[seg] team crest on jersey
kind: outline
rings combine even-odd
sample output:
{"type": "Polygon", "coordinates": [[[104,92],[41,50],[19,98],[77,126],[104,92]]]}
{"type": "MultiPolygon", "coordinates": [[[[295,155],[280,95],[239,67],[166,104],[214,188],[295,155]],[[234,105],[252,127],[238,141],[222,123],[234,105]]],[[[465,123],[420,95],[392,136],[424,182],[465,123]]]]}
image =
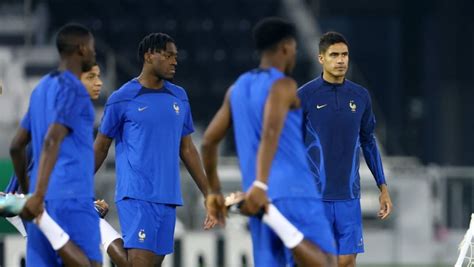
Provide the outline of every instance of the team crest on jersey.
{"type": "Polygon", "coordinates": [[[144,241],[146,237],[145,230],[143,229],[141,229],[138,233],[139,242],[144,242],[144,241]]]}
{"type": "Polygon", "coordinates": [[[353,113],[355,113],[357,108],[357,106],[353,100],[350,100],[349,105],[350,108],[353,113]]]}
{"type": "Polygon", "coordinates": [[[179,105],[175,102],[173,104],[173,109],[174,109],[176,114],[179,115],[180,109],[179,105]]]}

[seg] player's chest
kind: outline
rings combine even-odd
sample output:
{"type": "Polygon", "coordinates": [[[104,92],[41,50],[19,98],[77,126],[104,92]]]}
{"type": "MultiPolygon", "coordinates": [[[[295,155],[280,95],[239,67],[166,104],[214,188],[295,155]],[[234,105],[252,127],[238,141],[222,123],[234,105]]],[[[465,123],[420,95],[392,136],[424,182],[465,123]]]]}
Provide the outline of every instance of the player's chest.
{"type": "Polygon", "coordinates": [[[366,107],[366,104],[362,97],[354,94],[350,94],[333,91],[324,92],[313,95],[306,105],[306,112],[305,112],[313,124],[320,125],[336,124],[350,126],[352,125],[358,127],[362,119],[363,114],[366,107]]]}
{"type": "Polygon", "coordinates": [[[131,101],[128,105],[126,115],[126,120],[134,124],[150,126],[170,127],[174,125],[182,125],[186,108],[185,103],[172,95],[168,94],[147,94],[149,95],[144,95],[131,101]]]}

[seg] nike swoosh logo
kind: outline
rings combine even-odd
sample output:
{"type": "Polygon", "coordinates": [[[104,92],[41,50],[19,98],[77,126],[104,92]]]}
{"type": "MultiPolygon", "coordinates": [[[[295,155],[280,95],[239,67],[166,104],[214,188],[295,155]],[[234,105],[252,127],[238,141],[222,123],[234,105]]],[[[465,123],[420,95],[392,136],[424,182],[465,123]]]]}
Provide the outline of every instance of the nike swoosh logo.
{"type": "Polygon", "coordinates": [[[139,112],[143,111],[149,107],[147,106],[143,107],[139,107],[138,110],[139,112]]]}
{"type": "Polygon", "coordinates": [[[327,104],[322,104],[324,105],[316,105],[317,110],[318,109],[321,109],[327,106],[327,104]]]}

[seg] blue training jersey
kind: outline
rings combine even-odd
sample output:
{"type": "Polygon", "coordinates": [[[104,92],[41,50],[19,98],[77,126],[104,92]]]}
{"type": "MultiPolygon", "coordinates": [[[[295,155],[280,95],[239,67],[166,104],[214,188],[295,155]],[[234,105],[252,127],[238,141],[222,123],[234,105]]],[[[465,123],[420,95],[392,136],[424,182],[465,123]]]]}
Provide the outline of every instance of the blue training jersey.
{"type": "Polygon", "coordinates": [[[28,110],[21,123],[21,127],[30,132],[33,155],[33,169],[31,173],[29,193],[35,190],[39,164],[44,139],[49,127],[54,123],[63,125],[69,129],[69,133],[65,137],[60,147],[56,163],[49,179],[48,189],[44,199],[93,198],[94,190],[93,176],[94,170],[93,135],[94,109],[87,90],[76,76],[70,71],[55,71],[43,77],[32,93],[28,110]]]}
{"type": "MultiPolygon", "coordinates": [[[[255,179],[256,174],[257,154],[261,138],[264,115],[264,107],[268,96],[274,82],[284,77],[283,73],[273,67],[269,69],[256,69],[245,73],[239,77],[231,89],[230,100],[232,117],[239,162],[243,178],[243,189],[247,191],[255,179]]],[[[274,200],[279,198],[298,197],[318,198],[314,180],[311,175],[305,153],[301,130],[302,124],[302,112],[300,108],[288,112],[280,137],[277,150],[271,166],[268,182],[269,187],[268,194],[269,198],[274,200]]]]}
{"type": "Polygon", "coordinates": [[[137,79],[132,79],[111,95],[107,101],[99,132],[115,140],[116,152],[116,172],[117,178],[116,201],[126,198],[132,198],[157,203],[177,205],[182,205],[180,183],[179,162],[180,144],[182,137],[191,134],[194,130],[189,101],[184,89],[166,81],[161,89],[149,89],[142,86],[137,79]]]}
{"type": "Polygon", "coordinates": [[[385,184],[385,179],[381,159],[374,135],[375,119],[371,106],[370,95],[365,88],[346,79],[342,84],[332,84],[323,80],[321,76],[304,85],[297,91],[302,103],[304,122],[304,138],[311,170],[321,192],[324,200],[347,200],[360,198],[359,156],[361,147],[367,163],[378,185],[385,184]]]}

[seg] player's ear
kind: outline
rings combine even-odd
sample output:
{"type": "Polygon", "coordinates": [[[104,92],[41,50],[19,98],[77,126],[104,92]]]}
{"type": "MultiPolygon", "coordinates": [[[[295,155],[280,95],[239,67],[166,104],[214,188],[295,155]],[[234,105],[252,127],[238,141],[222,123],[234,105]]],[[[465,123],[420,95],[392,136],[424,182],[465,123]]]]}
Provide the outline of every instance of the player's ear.
{"type": "Polygon", "coordinates": [[[146,52],[144,55],[144,62],[148,64],[151,64],[152,62],[151,58],[152,54],[150,52],[146,52]]]}
{"type": "Polygon", "coordinates": [[[289,53],[291,44],[289,41],[290,40],[283,40],[280,44],[283,54],[285,54],[285,55],[289,53]]]}
{"type": "Polygon", "coordinates": [[[324,63],[324,58],[322,54],[318,54],[318,57],[317,55],[319,63],[322,64],[324,63]]]}
{"type": "Polygon", "coordinates": [[[77,45],[77,49],[80,56],[82,56],[86,55],[86,44],[82,43],[81,43],[77,45]]]}

